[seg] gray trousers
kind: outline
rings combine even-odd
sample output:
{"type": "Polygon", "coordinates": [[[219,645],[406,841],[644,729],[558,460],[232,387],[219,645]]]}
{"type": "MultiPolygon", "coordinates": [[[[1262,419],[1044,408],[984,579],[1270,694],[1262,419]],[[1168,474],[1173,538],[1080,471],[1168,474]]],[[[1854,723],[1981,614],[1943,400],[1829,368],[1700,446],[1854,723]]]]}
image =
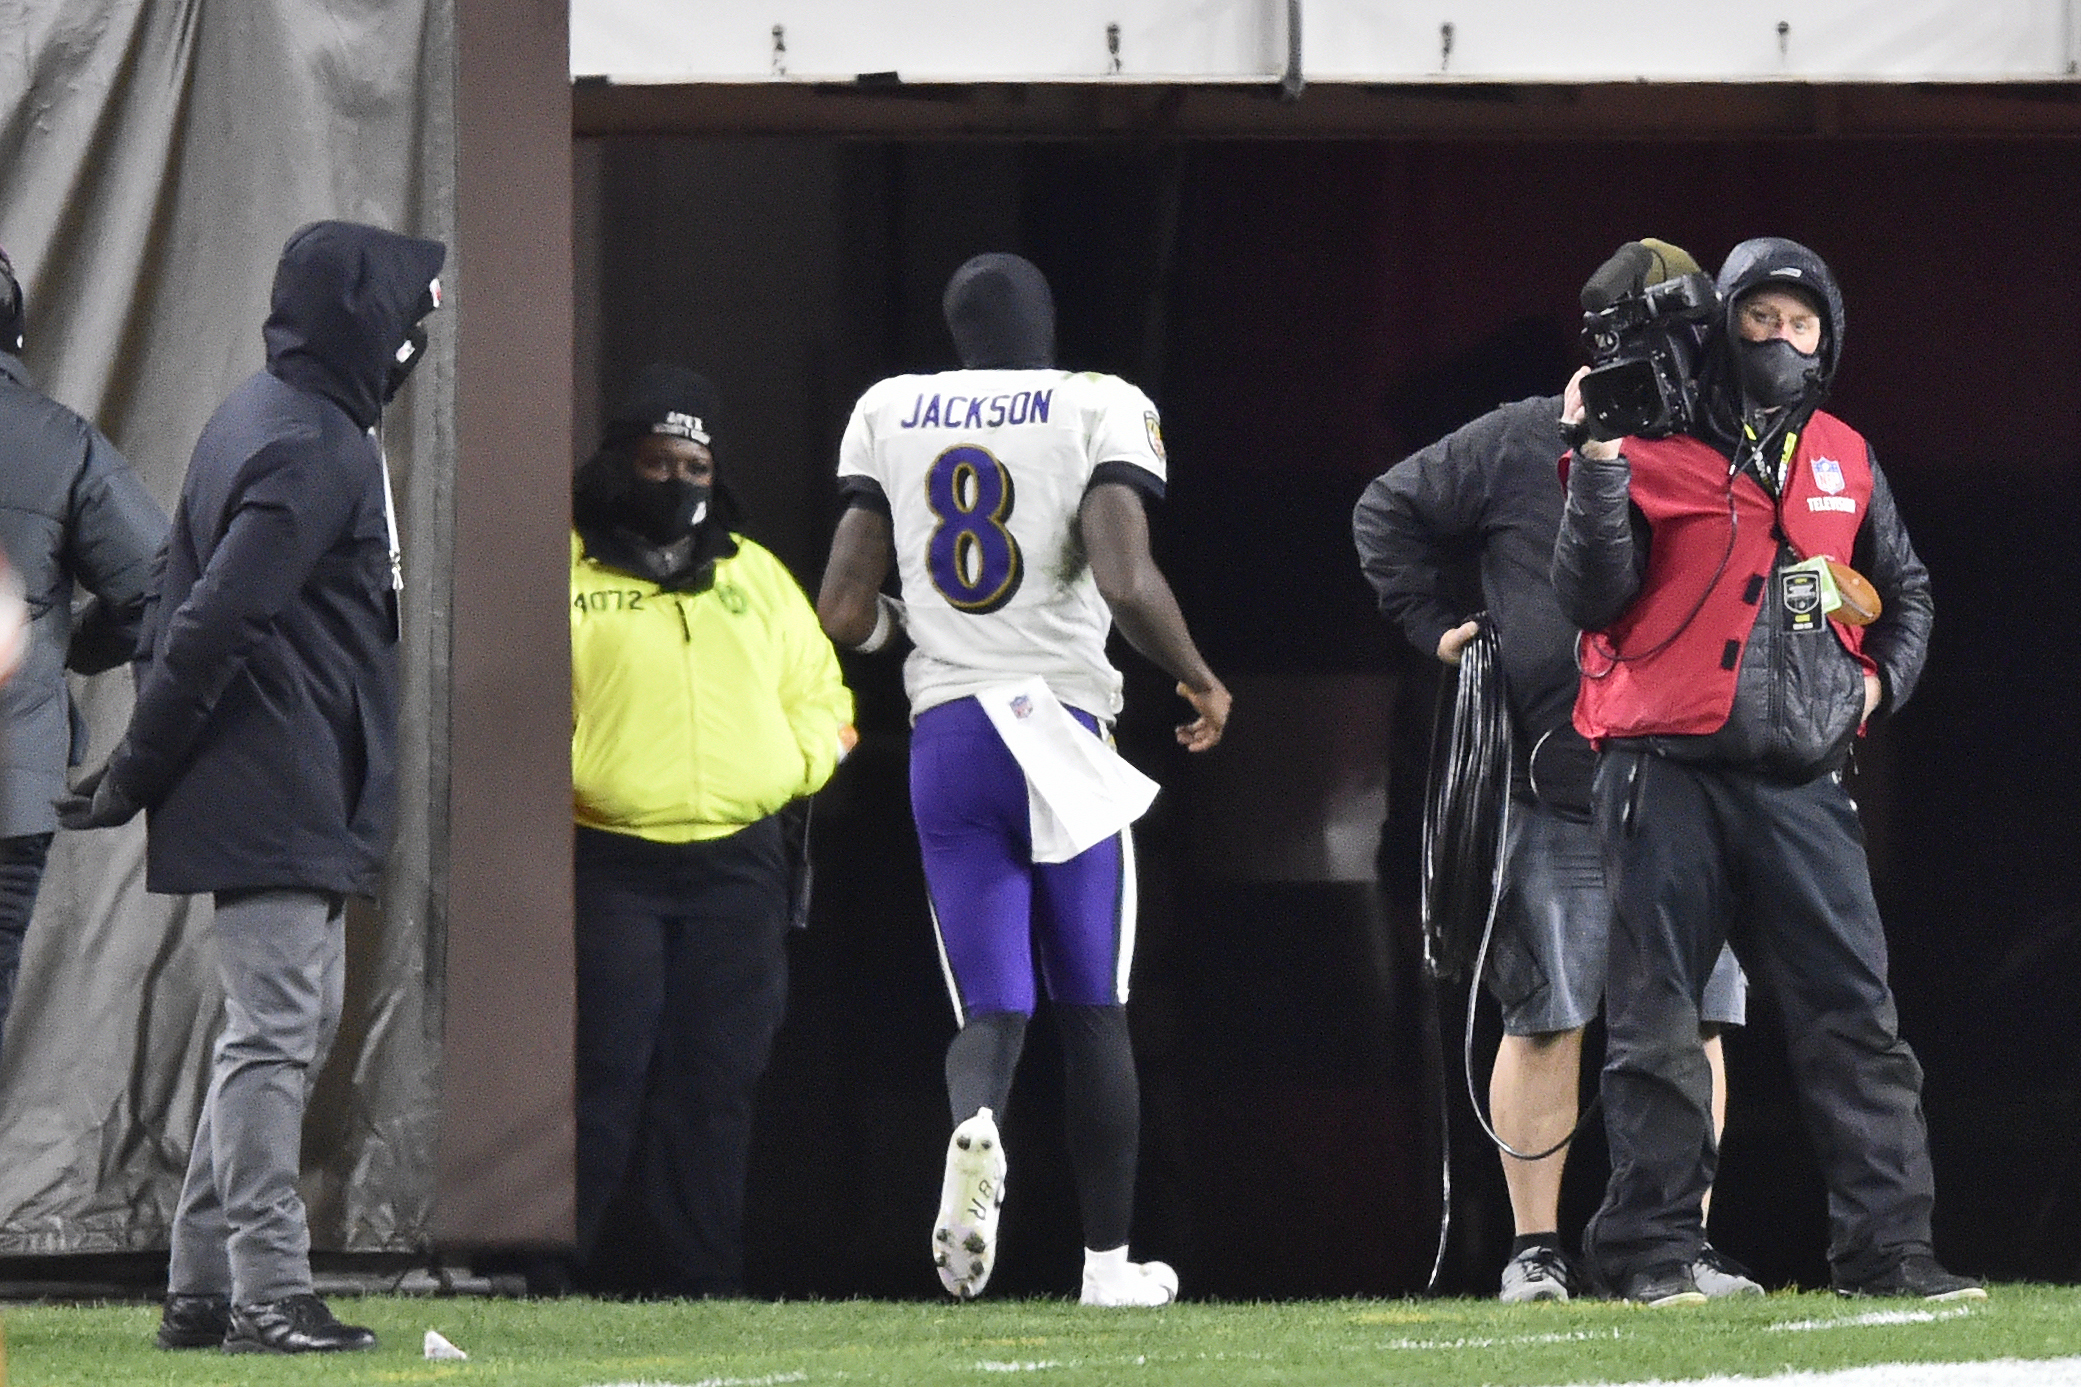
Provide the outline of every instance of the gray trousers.
{"type": "Polygon", "coordinates": [[[214,933],[226,1002],[226,1024],[215,1045],[212,1073],[172,1231],[168,1291],[178,1294],[224,1294],[243,1306],[312,1291],[306,1211],[298,1193],[302,1129],[308,1093],[335,1035],[342,1009],[345,959],[343,898],[329,893],[299,890],[258,890],[217,894],[214,933]]]}

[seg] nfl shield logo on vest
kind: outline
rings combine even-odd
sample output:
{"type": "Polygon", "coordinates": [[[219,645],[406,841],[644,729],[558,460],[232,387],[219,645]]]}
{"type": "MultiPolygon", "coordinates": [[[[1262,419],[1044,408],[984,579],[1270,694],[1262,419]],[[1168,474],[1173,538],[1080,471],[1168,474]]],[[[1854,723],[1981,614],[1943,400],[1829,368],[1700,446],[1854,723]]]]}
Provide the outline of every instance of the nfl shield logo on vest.
{"type": "Polygon", "coordinates": [[[1835,459],[1827,457],[1816,457],[1810,465],[1816,483],[1821,490],[1830,493],[1839,493],[1845,489],[1845,481],[1840,463],[1835,459]]]}

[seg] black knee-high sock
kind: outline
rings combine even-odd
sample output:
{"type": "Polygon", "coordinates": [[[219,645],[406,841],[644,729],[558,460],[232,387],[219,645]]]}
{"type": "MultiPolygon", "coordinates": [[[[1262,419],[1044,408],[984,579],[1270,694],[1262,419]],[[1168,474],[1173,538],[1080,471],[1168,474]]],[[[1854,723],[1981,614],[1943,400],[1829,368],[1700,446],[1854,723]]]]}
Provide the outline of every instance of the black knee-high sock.
{"type": "Polygon", "coordinates": [[[1015,1069],[1020,1056],[1028,1018],[1020,1013],[995,1012],[972,1016],[948,1045],[945,1068],[953,1124],[958,1125],[984,1107],[990,1107],[1001,1125],[1004,1120],[1015,1069]]]}
{"type": "Polygon", "coordinates": [[[1139,1136],[1139,1090],[1124,1006],[1062,1006],[1055,1009],[1065,1059],[1067,1136],[1077,1184],[1086,1247],[1101,1251],[1126,1245],[1131,1230],[1139,1136]]]}

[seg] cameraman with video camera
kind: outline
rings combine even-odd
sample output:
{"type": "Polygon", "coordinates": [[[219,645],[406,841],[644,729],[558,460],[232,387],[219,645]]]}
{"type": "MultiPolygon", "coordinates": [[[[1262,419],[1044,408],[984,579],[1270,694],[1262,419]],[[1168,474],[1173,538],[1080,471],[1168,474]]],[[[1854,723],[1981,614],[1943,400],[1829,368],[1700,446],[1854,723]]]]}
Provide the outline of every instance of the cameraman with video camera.
{"type": "Polygon", "coordinates": [[[1703,1244],[1700,1199],[1717,1172],[1709,1074],[1699,1040],[1699,996],[1726,940],[1782,1009],[1797,1092],[1829,1192],[1831,1273],[1838,1293],[1947,1300],[1986,1295],[1979,1283],[1944,1271],[1931,1252],[1932,1176],[1917,1060],[1900,1036],[1861,829],[1840,773],[1865,722],[1908,698],[1925,658],[1933,611],[1928,580],[1864,437],[1819,408],[1840,361],[1846,317],[1834,275],[1811,249],[1766,237],[1734,247],[1713,286],[1698,280],[1642,314],[1643,248],[1625,246],[1583,291],[1598,357],[1620,356],[1571,384],[1562,416],[1575,444],[1552,576],[1563,610],[1583,631],[1574,725],[1601,750],[1592,803],[1617,917],[1610,936],[1604,1100],[1613,1170],[1604,1201],[1584,1237],[1589,1271],[1617,1296],[1660,1306],[1698,1301],[1691,1266],[1703,1244]]]}
{"type": "MultiPolygon", "coordinates": [[[[1594,753],[1570,722],[1579,681],[1574,652],[1579,632],[1563,616],[1549,577],[1564,498],[1555,464],[1565,451],[1559,394],[1502,404],[1400,462],[1369,484],[1354,510],[1353,529],[1362,569],[1386,614],[1420,650],[1455,668],[1483,626],[1492,632],[1511,731],[1509,803],[1495,805],[1503,878],[1481,980],[1498,1003],[1503,1027],[1487,1089],[1515,1230],[1510,1260],[1501,1269],[1499,1300],[1566,1300],[1582,1289],[1559,1231],[1562,1178],[1576,1126],[1583,1037],[1603,995],[1611,909],[1589,807],[1594,753]],[[1454,570],[1469,556],[1478,568],[1484,611],[1478,624],[1454,604],[1454,570]]],[[[1745,1021],[1746,979],[1724,949],[1701,1001],[1701,1032],[1717,1095],[1724,1095],[1721,1028],[1745,1021]]],[[[1706,1295],[1761,1294],[1761,1287],[1731,1260],[1707,1245],[1692,1270],[1706,1295]]],[[[1654,286],[1700,268],[1681,247],[1649,240],[1657,261],[1644,276],[1654,286]]]]}

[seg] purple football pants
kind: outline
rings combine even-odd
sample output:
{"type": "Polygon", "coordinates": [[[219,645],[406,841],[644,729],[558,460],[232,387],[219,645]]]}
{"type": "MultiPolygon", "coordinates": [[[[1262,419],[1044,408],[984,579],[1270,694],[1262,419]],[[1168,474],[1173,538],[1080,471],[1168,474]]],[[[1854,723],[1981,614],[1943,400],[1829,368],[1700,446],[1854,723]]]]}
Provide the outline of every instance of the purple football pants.
{"type": "MultiPolygon", "coordinates": [[[[942,959],[958,1022],[989,1011],[1031,1014],[1035,1005],[1035,957],[1049,1000],[1066,1005],[1107,1006],[1125,1003],[1134,936],[1135,890],[1132,850],[1125,831],[1064,863],[1033,864],[1025,775],[976,699],[965,698],[926,710],[915,721],[911,754],[912,805],[942,959]]],[[[1097,719],[1073,708],[1072,714],[1096,735],[1097,719]]]]}

